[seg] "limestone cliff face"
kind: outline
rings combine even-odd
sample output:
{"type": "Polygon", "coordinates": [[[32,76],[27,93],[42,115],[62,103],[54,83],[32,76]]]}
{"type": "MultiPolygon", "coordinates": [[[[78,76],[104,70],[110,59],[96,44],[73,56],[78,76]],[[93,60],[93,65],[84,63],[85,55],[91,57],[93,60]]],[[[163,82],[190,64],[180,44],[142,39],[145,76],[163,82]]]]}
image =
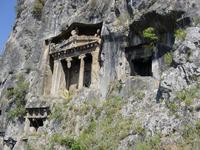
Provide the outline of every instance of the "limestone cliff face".
{"type": "MultiPolygon", "coordinates": [[[[44,0],[37,1],[42,5],[35,16],[34,11],[36,0],[18,0],[18,9],[16,21],[11,34],[6,44],[5,52],[0,58],[0,118],[2,129],[0,133],[0,149],[14,149],[18,150],[27,149],[71,149],[75,150],[82,149],[148,149],[181,149],[189,142],[188,149],[200,149],[199,134],[192,136],[194,132],[199,132],[199,109],[200,97],[199,93],[200,59],[200,0],[44,0]],[[46,59],[48,54],[45,50],[45,41],[60,34],[68,29],[74,23],[79,23],[89,25],[102,24],[100,34],[102,42],[99,58],[100,67],[98,78],[97,88],[84,88],[73,93],[65,92],[57,97],[49,95],[43,96],[45,79],[47,74],[46,68],[48,64],[46,59]],[[18,106],[16,93],[9,95],[7,91],[16,91],[17,87],[24,87],[26,107],[46,108],[46,104],[50,109],[46,120],[36,132],[32,131],[24,118],[27,115],[11,118],[9,112],[18,106]],[[157,35],[157,41],[150,42],[144,38],[144,31],[151,26],[157,35]],[[27,87],[23,84],[18,84],[19,76],[23,76],[24,82],[29,83],[27,87]],[[149,63],[143,64],[144,58],[150,58],[149,63]],[[134,76],[136,71],[140,76],[134,76]]],[[[24,98],[22,93],[19,98],[24,98]]]]}

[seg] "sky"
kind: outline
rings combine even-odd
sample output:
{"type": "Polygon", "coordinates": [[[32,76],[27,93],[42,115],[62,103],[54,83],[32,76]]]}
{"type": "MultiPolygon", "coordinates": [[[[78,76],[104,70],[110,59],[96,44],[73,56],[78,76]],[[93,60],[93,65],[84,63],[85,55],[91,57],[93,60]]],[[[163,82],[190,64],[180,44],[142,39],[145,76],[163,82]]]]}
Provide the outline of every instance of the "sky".
{"type": "Polygon", "coordinates": [[[10,34],[12,30],[13,24],[14,26],[15,16],[15,10],[16,0],[0,0],[1,1],[0,6],[0,53],[1,55],[3,51],[5,46],[6,41],[7,41],[10,34]]]}

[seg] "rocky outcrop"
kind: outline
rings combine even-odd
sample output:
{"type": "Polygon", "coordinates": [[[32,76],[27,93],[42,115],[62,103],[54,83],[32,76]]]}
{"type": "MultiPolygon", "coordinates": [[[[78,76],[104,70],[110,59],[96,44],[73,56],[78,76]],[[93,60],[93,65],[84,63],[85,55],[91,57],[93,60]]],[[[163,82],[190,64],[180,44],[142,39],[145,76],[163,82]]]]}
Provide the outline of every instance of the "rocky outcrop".
{"type": "MultiPolygon", "coordinates": [[[[150,149],[156,149],[152,146],[157,146],[157,149],[180,149],[186,142],[190,143],[190,149],[194,148],[195,144],[186,137],[191,136],[195,131],[199,131],[198,121],[199,117],[199,105],[200,97],[199,93],[200,69],[200,20],[200,4],[199,0],[78,0],[46,0],[41,5],[40,14],[35,16],[33,12],[36,1],[41,2],[43,0],[18,0],[16,21],[11,34],[6,44],[6,48],[4,53],[0,58],[0,110],[2,110],[0,119],[5,135],[0,136],[0,142],[4,139],[4,147],[0,144],[0,149],[5,149],[10,147],[17,150],[34,148],[37,149],[72,149],[73,146],[79,149],[139,149],[139,146],[149,146],[150,149]],[[43,96],[44,81],[46,76],[45,68],[46,64],[45,60],[46,54],[44,47],[45,41],[50,39],[67,30],[74,22],[91,25],[92,24],[102,24],[101,32],[102,44],[99,59],[100,63],[99,84],[97,89],[93,88],[84,88],[73,93],[64,91],[59,97],[43,96]],[[22,117],[10,119],[10,112],[19,105],[15,100],[19,93],[12,93],[13,89],[18,89],[22,86],[18,86],[19,76],[23,76],[29,85],[25,99],[27,105],[32,108],[43,106],[43,104],[50,106],[51,113],[38,129],[37,133],[24,133],[24,129],[27,125],[23,113],[22,117]],[[127,50],[132,51],[132,48],[150,50],[152,60],[152,76],[148,77],[140,76],[130,76],[132,59],[127,56],[127,50]],[[152,27],[155,31],[158,38],[156,42],[145,39],[143,33],[147,27],[152,27]],[[178,144],[182,141],[182,145],[178,144]]],[[[196,137],[190,137],[195,141],[200,136],[195,134],[196,137]]],[[[138,69],[143,68],[146,64],[138,69]]]]}

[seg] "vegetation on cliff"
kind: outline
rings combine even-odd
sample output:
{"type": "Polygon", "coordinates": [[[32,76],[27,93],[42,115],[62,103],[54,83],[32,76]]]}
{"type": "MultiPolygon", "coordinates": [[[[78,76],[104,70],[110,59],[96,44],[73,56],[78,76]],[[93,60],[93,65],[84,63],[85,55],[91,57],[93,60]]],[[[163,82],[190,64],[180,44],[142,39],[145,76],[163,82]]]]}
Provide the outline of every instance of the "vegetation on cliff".
{"type": "Polygon", "coordinates": [[[20,74],[17,78],[16,86],[12,88],[8,89],[6,94],[10,104],[11,104],[12,107],[11,108],[8,112],[8,118],[13,120],[13,119],[21,117],[23,117],[26,113],[25,104],[26,106],[26,100],[25,98],[28,91],[28,86],[29,86],[28,82],[26,82],[24,77],[21,75],[20,74]]]}

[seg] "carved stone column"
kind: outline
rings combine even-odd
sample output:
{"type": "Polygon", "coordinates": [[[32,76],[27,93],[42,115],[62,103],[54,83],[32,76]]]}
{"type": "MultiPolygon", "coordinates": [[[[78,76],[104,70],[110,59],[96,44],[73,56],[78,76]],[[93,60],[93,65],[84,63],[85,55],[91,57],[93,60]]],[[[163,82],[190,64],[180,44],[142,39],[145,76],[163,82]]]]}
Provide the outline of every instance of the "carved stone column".
{"type": "Polygon", "coordinates": [[[81,89],[83,87],[84,73],[85,62],[84,61],[85,55],[81,55],[79,56],[80,62],[80,67],[79,74],[79,78],[78,89],[81,89]]]}
{"type": "Polygon", "coordinates": [[[3,148],[3,144],[4,138],[3,136],[0,136],[0,148],[3,148]]]}
{"type": "Polygon", "coordinates": [[[68,91],[70,87],[70,71],[72,58],[70,57],[68,58],[66,58],[67,64],[67,76],[66,80],[67,79],[66,83],[66,87],[68,91]]]}
{"type": "Polygon", "coordinates": [[[64,87],[65,86],[63,80],[64,82],[64,72],[62,68],[62,66],[60,60],[56,60],[55,62],[54,60],[54,66],[52,80],[51,95],[54,96],[58,96],[61,89],[62,90],[64,87]]]}
{"type": "Polygon", "coordinates": [[[70,57],[68,58],[66,58],[68,70],[69,69],[71,68],[71,64],[72,58],[70,57]]]}
{"type": "Polygon", "coordinates": [[[29,134],[30,122],[28,118],[29,114],[28,112],[25,118],[25,122],[24,131],[24,136],[27,136],[29,134]]]}
{"type": "Polygon", "coordinates": [[[98,87],[99,72],[100,68],[99,61],[99,57],[100,47],[98,46],[95,51],[94,51],[90,54],[92,54],[92,63],[91,78],[92,87],[98,88],[97,85],[98,87]]]}
{"type": "Polygon", "coordinates": [[[42,78],[41,86],[43,87],[39,88],[42,95],[46,95],[45,96],[50,94],[51,84],[52,73],[51,70],[49,63],[50,56],[49,55],[50,47],[49,43],[50,44],[49,40],[48,42],[44,42],[44,48],[42,60],[41,64],[40,69],[42,72],[41,76],[42,78]]]}

